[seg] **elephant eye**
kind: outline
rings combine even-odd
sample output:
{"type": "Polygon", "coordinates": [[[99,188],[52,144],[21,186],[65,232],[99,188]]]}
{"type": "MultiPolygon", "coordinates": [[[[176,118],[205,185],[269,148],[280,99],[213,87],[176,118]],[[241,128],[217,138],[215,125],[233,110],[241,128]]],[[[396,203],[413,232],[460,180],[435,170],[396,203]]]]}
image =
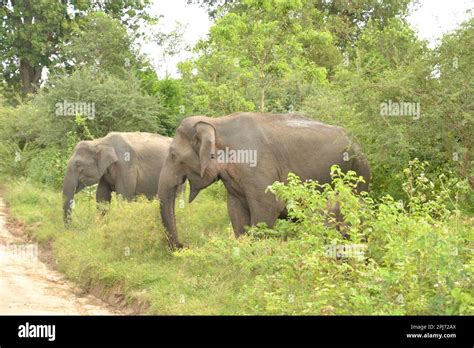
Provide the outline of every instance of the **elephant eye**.
{"type": "Polygon", "coordinates": [[[84,168],[83,163],[79,162],[81,161],[76,161],[75,163],[75,167],[78,172],[81,173],[83,172],[84,168]]]}

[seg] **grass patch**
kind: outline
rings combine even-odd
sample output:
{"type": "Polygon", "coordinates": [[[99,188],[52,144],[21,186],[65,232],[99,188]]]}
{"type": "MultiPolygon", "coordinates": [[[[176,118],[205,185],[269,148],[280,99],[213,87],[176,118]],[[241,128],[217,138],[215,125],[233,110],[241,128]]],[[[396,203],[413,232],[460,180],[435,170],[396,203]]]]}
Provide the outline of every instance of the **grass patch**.
{"type": "Polygon", "coordinates": [[[61,193],[23,180],[8,183],[4,194],[13,216],[34,226],[28,233],[40,243],[49,243],[59,268],[67,277],[85,288],[98,282],[106,287],[120,287],[129,303],[137,298],[148,303],[148,314],[318,314],[473,314],[472,279],[473,263],[469,245],[473,235],[472,217],[455,215],[441,221],[429,218],[430,212],[414,210],[412,214],[405,212],[397,202],[387,200],[364,211],[346,190],[339,192],[340,197],[346,195],[353,206],[346,206],[346,215],[351,218],[359,236],[368,239],[368,254],[363,260],[328,258],[324,253],[325,243],[345,242],[313,219],[318,215],[307,214],[315,200],[315,194],[309,187],[293,184],[287,188],[280,186],[277,190],[288,190],[286,199],[307,203],[302,211],[296,204],[293,208],[299,215],[300,223],[279,222],[274,229],[259,227],[239,240],[235,240],[226,209],[224,188],[219,184],[200,193],[195,202],[176,209],[178,230],[181,240],[190,248],[175,252],[169,252],[159,216],[159,202],[142,199],[127,203],[114,197],[106,216],[97,215],[94,196],[87,192],[77,195],[72,224],[67,230],[62,223],[61,193]],[[350,210],[365,215],[366,222],[360,223],[350,210]]]}

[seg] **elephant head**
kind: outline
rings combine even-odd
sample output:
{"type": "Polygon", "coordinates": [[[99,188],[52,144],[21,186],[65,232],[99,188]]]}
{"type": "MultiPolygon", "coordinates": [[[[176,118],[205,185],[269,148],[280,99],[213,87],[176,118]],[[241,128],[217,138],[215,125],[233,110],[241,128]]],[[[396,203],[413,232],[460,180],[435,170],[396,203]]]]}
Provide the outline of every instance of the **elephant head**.
{"type": "Polygon", "coordinates": [[[212,123],[212,120],[204,116],[195,116],[184,119],[178,129],[170,147],[169,152],[160,176],[158,190],[158,196],[160,200],[161,213],[162,221],[167,231],[171,246],[179,248],[183,246],[178,239],[176,229],[175,213],[174,209],[175,205],[176,192],[179,186],[187,179],[190,185],[190,191],[189,202],[193,201],[201,190],[218,180],[219,169],[218,164],[214,161],[216,150],[216,130],[212,123]]]}
{"type": "Polygon", "coordinates": [[[68,162],[66,173],[63,186],[63,210],[65,223],[70,222],[71,209],[75,193],[81,191],[84,187],[93,185],[99,182],[100,178],[104,175],[110,165],[118,160],[117,156],[113,147],[109,145],[100,143],[94,140],[92,141],[82,141],[77,144],[71,157],[68,162]]]}

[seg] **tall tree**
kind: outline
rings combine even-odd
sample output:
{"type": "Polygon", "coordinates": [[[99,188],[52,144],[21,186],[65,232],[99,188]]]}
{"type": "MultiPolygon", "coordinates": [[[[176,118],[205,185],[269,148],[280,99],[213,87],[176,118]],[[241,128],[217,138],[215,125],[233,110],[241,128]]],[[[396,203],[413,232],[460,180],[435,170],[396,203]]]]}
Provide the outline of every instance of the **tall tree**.
{"type": "Polygon", "coordinates": [[[239,104],[253,103],[260,112],[296,106],[296,101],[282,100],[288,97],[288,88],[291,84],[302,86],[324,81],[329,70],[340,62],[340,55],[333,43],[331,34],[325,30],[322,15],[318,10],[301,2],[284,2],[272,0],[246,0],[239,11],[232,11],[217,19],[210,31],[209,38],[199,43],[195,48],[200,57],[194,62],[194,69],[189,65],[181,65],[184,77],[197,81],[208,89],[227,92],[232,91],[232,104],[235,100],[235,91],[241,90],[240,96],[247,101],[239,104]],[[194,70],[196,73],[194,77],[188,73],[194,70]],[[273,96],[270,106],[268,96],[273,96]]]}
{"type": "Polygon", "coordinates": [[[110,73],[119,77],[123,77],[127,71],[135,68],[141,58],[138,52],[133,49],[133,37],[127,32],[126,28],[120,21],[109,16],[102,12],[95,12],[84,17],[82,26],[73,30],[68,40],[66,40],[61,44],[60,51],[65,61],[67,61],[71,68],[86,65],[96,70],[110,73]]]}
{"type": "MultiPolygon", "coordinates": [[[[417,3],[417,0],[307,0],[300,0],[298,1],[286,1],[288,5],[298,3],[308,7],[312,7],[323,13],[328,29],[335,37],[338,47],[345,50],[346,48],[351,47],[355,44],[361,32],[368,22],[376,19],[380,29],[386,26],[390,19],[403,17],[408,14],[409,5],[413,3],[417,3]]],[[[238,13],[246,10],[248,0],[188,0],[188,4],[196,3],[207,10],[210,17],[216,19],[230,12],[238,13]]],[[[265,7],[265,1],[260,1],[258,5],[265,7]]]]}
{"type": "Polygon", "coordinates": [[[442,44],[437,48],[434,62],[438,64],[440,74],[439,81],[432,90],[430,103],[433,107],[434,116],[432,120],[433,128],[437,130],[438,138],[445,139],[447,156],[448,161],[454,162],[455,168],[459,175],[467,180],[473,190],[474,188],[474,101],[472,97],[474,93],[474,79],[473,75],[474,59],[474,17],[465,22],[455,31],[443,37],[442,44]]]}
{"type": "Polygon", "coordinates": [[[325,15],[329,31],[335,36],[338,47],[344,50],[354,46],[359,38],[361,33],[369,22],[375,22],[380,30],[387,26],[392,18],[402,18],[408,14],[409,5],[415,1],[411,0],[358,0],[354,1],[342,0],[308,0],[325,15]]]}
{"type": "Polygon", "coordinates": [[[82,19],[89,13],[95,11],[102,11],[120,20],[131,29],[137,29],[142,21],[147,21],[152,19],[146,12],[150,0],[95,1],[71,0],[43,0],[39,1],[27,0],[2,0],[0,4],[0,20],[2,31],[0,38],[0,61],[3,67],[2,79],[11,90],[20,92],[24,95],[34,92],[40,79],[43,68],[53,66],[61,62],[59,43],[68,38],[74,28],[80,25],[82,19]]]}

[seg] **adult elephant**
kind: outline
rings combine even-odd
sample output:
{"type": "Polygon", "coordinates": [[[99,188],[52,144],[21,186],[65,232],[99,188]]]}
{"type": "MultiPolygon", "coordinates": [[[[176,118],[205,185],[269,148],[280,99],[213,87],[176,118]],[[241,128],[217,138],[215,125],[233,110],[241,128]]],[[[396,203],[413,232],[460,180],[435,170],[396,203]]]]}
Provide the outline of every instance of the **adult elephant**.
{"type": "Polygon", "coordinates": [[[170,146],[169,153],[161,173],[158,190],[162,221],[167,231],[171,245],[177,248],[182,247],[177,235],[174,209],[176,190],[187,178],[191,188],[189,202],[193,201],[199,191],[218,180],[222,180],[227,190],[227,201],[228,211],[236,237],[244,233],[246,227],[262,222],[272,227],[278,217],[287,217],[284,203],[277,201],[273,194],[265,192],[266,188],[276,181],[286,181],[289,171],[297,174],[302,180],[313,179],[322,184],[331,182],[330,167],[335,164],[339,165],[343,171],[353,170],[365,178],[365,184],[361,184],[357,189],[366,191],[368,187],[370,172],[367,160],[360,152],[359,146],[353,143],[342,128],[307,119],[297,114],[271,114],[238,113],[219,118],[210,118],[203,116],[191,116],[182,121],[170,146]]]}
{"type": "Polygon", "coordinates": [[[158,134],[136,132],[132,133],[122,132],[113,132],[104,137],[89,141],[82,141],[77,144],[68,163],[63,188],[63,207],[64,219],[67,224],[71,219],[71,211],[74,195],[84,188],[98,183],[96,198],[96,202],[110,202],[112,192],[122,195],[127,201],[138,195],[144,195],[150,199],[156,198],[159,177],[171,143],[172,139],[158,134]]]}

